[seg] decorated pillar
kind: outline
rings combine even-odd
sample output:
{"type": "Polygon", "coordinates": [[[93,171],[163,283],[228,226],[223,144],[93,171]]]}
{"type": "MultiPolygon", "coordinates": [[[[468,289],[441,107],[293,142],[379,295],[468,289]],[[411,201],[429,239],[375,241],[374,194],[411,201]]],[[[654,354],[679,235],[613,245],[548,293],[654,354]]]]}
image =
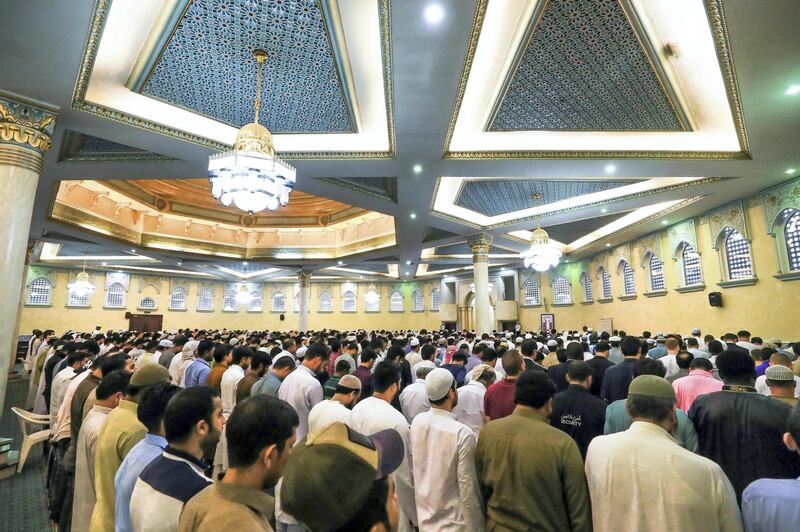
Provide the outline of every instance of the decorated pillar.
{"type": "MultiPolygon", "coordinates": [[[[16,353],[18,341],[17,336],[21,321],[22,313],[24,309],[26,289],[24,277],[20,285],[20,293],[14,331],[12,335],[9,351],[9,377],[14,376],[18,378],[16,375],[16,353]]],[[[33,254],[35,242],[31,241],[27,246],[23,268],[23,276],[27,273],[33,254]]]]}
{"type": "MultiPolygon", "coordinates": [[[[20,288],[23,281],[25,258],[36,190],[43,167],[43,155],[50,147],[57,114],[56,110],[0,93],[0,204],[5,206],[0,211],[0,293],[4,295],[0,300],[0,368],[9,368],[10,358],[15,356],[16,348],[10,349],[16,334],[17,314],[21,297],[20,288]]],[[[8,371],[1,370],[0,375],[0,411],[3,411],[7,385],[8,371]]]]}
{"type": "Polygon", "coordinates": [[[299,332],[304,332],[308,331],[308,323],[310,292],[310,281],[312,272],[307,270],[301,270],[298,274],[298,278],[300,286],[299,295],[300,299],[299,304],[298,323],[297,327],[299,332]]]}
{"type": "Polygon", "coordinates": [[[494,329],[489,313],[490,300],[489,296],[488,255],[493,239],[492,235],[485,233],[482,233],[468,238],[468,243],[473,253],[473,274],[475,309],[474,313],[475,327],[476,334],[480,335],[484,333],[489,333],[494,329]]]}

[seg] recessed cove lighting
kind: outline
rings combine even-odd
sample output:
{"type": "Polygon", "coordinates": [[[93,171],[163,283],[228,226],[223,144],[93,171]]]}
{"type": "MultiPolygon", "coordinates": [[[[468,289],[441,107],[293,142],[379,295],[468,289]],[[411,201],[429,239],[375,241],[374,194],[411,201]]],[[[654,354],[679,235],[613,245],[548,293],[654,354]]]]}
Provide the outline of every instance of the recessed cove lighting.
{"type": "Polygon", "coordinates": [[[797,172],[797,169],[795,168],[788,168],[785,172],[785,174],[790,175],[791,175],[797,172]]]}
{"type": "Polygon", "coordinates": [[[608,164],[605,168],[605,172],[609,174],[614,173],[616,170],[616,166],[612,164],[608,164]]]}
{"type": "Polygon", "coordinates": [[[415,164],[413,168],[414,173],[417,174],[421,173],[422,169],[422,166],[418,164],[415,164]]]}
{"type": "Polygon", "coordinates": [[[409,260],[407,260],[406,263],[406,265],[411,265],[411,261],[409,260]]]}
{"type": "Polygon", "coordinates": [[[411,214],[410,212],[410,217],[411,219],[415,219],[416,218],[416,214],[412,212],[411,214]]]}
{"type": "Polygon", "coordinates": [[[612,245],[610,243],[606,243],[606,247],[610,247],[612,245]]]}
{"type": "Polygon", "coordinates": [[[443,21],[445,15],[443,7],[437,3],[429,3],[425,8],[423,14],[425,21],[430,25],[437,25],[443,21]]]}
{"type": "Polygon", "coordinates": [[[787,95],[795,95],[800,94],[800,84],[792,84],[794,85],[790,85],[786,92],[787,95]]]}
{"type": "Polygon", "coordinates": [[[107,263],[106,262],[102,262],[101,265],[103,266],[107,266],[107,263]]]}
{"type": "Polygon", "coordinates": [[[604,213],[608,212],[608,209],[607,208],[603,208],[602,207],[601,212],[604,213]]]}
{"type": "Polygon", "coordinates": [[[340,265],[340,266],[344,264],[343,261],[338,261],[338,265],[340,265]]]}

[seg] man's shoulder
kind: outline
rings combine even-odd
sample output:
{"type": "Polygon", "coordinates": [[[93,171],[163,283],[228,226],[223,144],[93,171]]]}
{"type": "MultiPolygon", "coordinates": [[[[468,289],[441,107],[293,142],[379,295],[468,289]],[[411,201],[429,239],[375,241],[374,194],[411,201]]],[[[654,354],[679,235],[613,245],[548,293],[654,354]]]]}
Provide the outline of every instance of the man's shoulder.
{"type": "Polygon", "coordinates": [[[749,503],[753,503],[755,499],[764,499],[788,501],[800,502],[800,481],[796,479],[785,479],[763,478],[754,481],[747,486],[743,492],[742,497],[742,505],[743,507],[749,503]]]}

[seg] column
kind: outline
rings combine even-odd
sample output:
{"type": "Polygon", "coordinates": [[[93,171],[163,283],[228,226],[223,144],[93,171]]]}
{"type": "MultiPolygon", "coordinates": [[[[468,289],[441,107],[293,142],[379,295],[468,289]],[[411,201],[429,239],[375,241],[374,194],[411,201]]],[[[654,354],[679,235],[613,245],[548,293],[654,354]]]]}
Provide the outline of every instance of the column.
{"type": "Polygon", "coordinates": [[[310,300],[310,281],[312,272],[307,270],[301,270],[298,274],[298,278],[300,286],[299,297],[300,297],[298,319],[298,323],[297,327],[299,332],[304,332],[308,331],[309,300],[310,300]]]}
{"type": "Polygon", "coordinates": [[[16,335],[17,312],[20,300],[20,287],[24,280],[24,265],[36,190],[43,167],[43,155],[50,147],[57,111],[0,93],[0,204],[5,206],[0,212],[0,294],[5,295],[0,300],[0,369],[0,412],[3,411],[7,387],[9,358],[16,355],[8,349],[16,335]]]}
{"type": "Polygon", "coordinates": [[[491,332],[494,328],[490,318],[489,308],[490,304],[488,280],[488,255],[493,239],[492,235],[481,233],[470,237],[467,241],[473,253],[473,276],[475,305],[474,318],[476,335],[491,332]]]}
{"type": "MultiPolygon", "coordinates": [[[[17,336],[21,322],[22,314],[24,307],[26,292],[24,279],[20,284],[20,294],[14,331],[11,338],[9,362],[9,379],[20,377],[16,373],[16,353],[18,341],[17,336]]],[[[23,275],[25,275],[30,264],[34,249],[33,249],[35,242],[31,241],[27,245],[23,267],[23,275]]]]}

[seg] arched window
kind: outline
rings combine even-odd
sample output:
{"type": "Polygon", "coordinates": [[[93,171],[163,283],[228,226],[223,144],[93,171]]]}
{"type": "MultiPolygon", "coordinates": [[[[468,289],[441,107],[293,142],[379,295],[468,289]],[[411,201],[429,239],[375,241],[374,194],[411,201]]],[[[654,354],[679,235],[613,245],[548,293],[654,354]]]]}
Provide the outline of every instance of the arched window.
{"type": "Polygon", "coordinates": [[[390,312],[404,312],[404,302],[402,294],[396,290],[391,293],[390,298],[390,312]]]}
{"type": "Polygon", "coordinates": [[[609,299],[612,297],[611,288],[611,278],[610,274],[605,267],[600,267],[598,274],[599,279],[601,280],[602,294],[602,299],[609,299]]]}
{"type": "Polygon", "coordinates": [[[198,297],[197,310],[202,311],[213,311],[213,292],[210,288],[204,287],[206,288],[200,288],[198,292],[198,297]]]}
{"type": "Polygon", "coordinates": [[[629,295],[633,295],[636,293],[635,286],[635,282],[633,269],[630,266],[627,261],[624,260],[620,262],[620,270],[622,275],[623,281],[623,295],[627,296],[629,295]]]}
{"type": "Polygon", "coordinates": [[[332,312],[332,298],[330,294],[327,290],[323,290],[319,296],[319,312],[332,312]]]}
{"type": "Polygon", "coordinates": [[[441,292],[439,288],[433,288],[431,292],[431,311],[438,311],[441,304],[441,292]]]}
{"type": "Polygon", "coordinates": [[[586,303],[593,300],[593,292],[591,278],[586,272],[582,272],[580,278],[580,282],[583,288],[583,299],[586,303]]]}
{"type": "Polygon", "coordinates": [[[422,291],[419,289],[415,289],[412,294],[412,310],[416,312],[423,311],[424,309],[424,299],[422,291]]]}
{"type": "Polygon", "coordinates": [[[106,291],[105,304],[103,305],[107,308],[125,308],[126,292],[124,286],[120,283],[112,283],[106,291]]]}
{"type": "Polygon", "coordinates": [[[364,295],[365,305],[365,312],[380,312],[380,302],[381,298],[380,294],[373,289],[369,289],[364,295]]]}
{"type": "Polygon", "coordinates": [[[540,305],[540,290],[538,281],[529,278],[524,281],[522,286],[523,290],[523,305],[540,305]]]}
{"type": "Polygon", "coordinates": [[[285,295],[281,292],[277,292],[272,296],[271,303],[271,308],[272,312],[285,312],[285,305],[286,299],[285,295]]]}
{"type": "Polygon", "coordinates": [[[69,290],[68,297],[68,301],[67,306],[72,307],[89,307],[90,305],[91,294],[89,293],[79,295],[74,290],[69,290]]]}
{"type": "Polygon", "coordinates": [[[647,253],[648,259],[647,263],[650,282],[650,290],[654,292],[657,291],[661,291],[665,290],[665,284],[663,263],[652,251],[647,253]]]}
{"type": "Polygon", "coordinates": [[[572,302],[571,287],[568,281],[562,276],[558,276],[553,281],[553,296],[555,304],[566,304],[572,302]]]}
{"type": "Polygon", "coordinates": [[[800,211],[795,211],[788,219],[784,227],[784,237],[786,246],[789,270],[794,271],[800,270],[800,211]]]}
{"type": "Polygon", "coordinates": [[[692,245],[687,242],[683,246],[681,257],[683,268],[685,286],[690,286],[702,284],[702,275],[699,255],[694,249],[692,245]]]}
{"type": "Polygon", "coordinates": [[[183,287],[179,286],[174,289],[170,295],[170,303],[169,310],[186,310],[186,291],[183,287]]]}
{"type": "Polygon", "coordinates": [[[35,279],[31,282],[29,287],[28,304],[31,305],[50,305],[52,292],[52,283],[45,277],[40,277],[35,279]]]}
{"type": "Polygon", "coordinates": [[[356,312],[356,297],[354,291],[348,290],[343,293],[342,298],[342,312],[356,312]]]}
{"type": "Polygon", "coordinates": [[[144,310],[156,310],[156,304],[155,300],[151,297],[143,297],[139,303],[138,308],[144,310]]]}
{"type": "Polygon", "coordinates": [[[232,311],[237,311],[236,293],[232,290],[229,290],[224,293],[223,298],[223,311],[234,312],[232,311]]]}
{"type": "Polygon", "coordinates": [[[725,230],[724,250],[725,262],[729,280],[740,279],[744,279],[753,277],[753,269],[749,243],[739,231],[734,229],[729,228],[725,230]]]}
{"type": "Polygon", "coordinates": [[[248,305],[248,312],[263,312],[263,298],[256,292],[252,292],[250,301],[248,305]]]}

